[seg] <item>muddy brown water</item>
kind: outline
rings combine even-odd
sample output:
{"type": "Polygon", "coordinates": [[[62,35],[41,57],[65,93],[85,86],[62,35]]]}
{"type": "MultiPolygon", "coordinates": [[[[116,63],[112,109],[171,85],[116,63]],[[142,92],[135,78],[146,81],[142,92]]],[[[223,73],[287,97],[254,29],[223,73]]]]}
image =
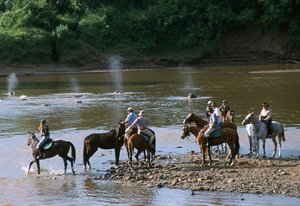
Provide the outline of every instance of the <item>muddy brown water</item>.
{"type": "MultiPolygon", "coordinates": [[[[104,174],[107,169],[113,166],[114,155],[112,151],[99,150],[91,159],[93,169],[89,172],[84,172],[82,164],[82,149],[84,137],[93,132],[104,132],[117,127],[117,120],[125,118],[127,107],[132,106],[137,112],[143,108],[150,121],[151,127],[156,131],[158,140],[158,154],[179,153],[200,150],[192,139],[183,141],[179,138],[182,122],[190,110],[202,116],[208,99],[219,103],[225,98],[235,112],[238,129],[241,139],[241,153],[247,154],[249,146],[244,127],[239,124],[249,111],[260,112],[260,104],[265,101],[269,103],[274,113],[274,119],[284,124],[287,141],[283,143],[282,156],[300,156],[299,140],[300,110],[298,104],[300,97],[300,65],[273,65],[269,66],[250,66],[195,68],[183,67],[164,69],[151,69],[118,71],[92,71],[54,74],[36,73],[32,75],[15,75],[0,76],[0,184],[0,201],[1,205],[143,205],[242,205],[294,205],[300,202],[298,198],[282,196],[266,196],[262,195],[204,192],[191,196],[191,191],[162,188],[137,188],[131,185],[92,180],[94,176],[104,174]],[[29,148],[26,144],[28,130],[37,131],[38,124],[41,117],[48,120],[52,138],[72,141],[77,150],[77,158],[75,168],[77,175],[73,177],[69,169],[67,175],[63,175],[63,162],[58,156],[41,162],[42,174],[37,176],[35,164],[28,176],[26,172],[31,157],[29,148]],[[186,98],[189,93],[195,93],[198,97],[194,99],[186,98]],[[9,89],[14,90],[16,96],[7,96],[9,89]],[[26,100],[21,100],[20,95],[25,95],[26,100]],[[116,89],[122,92],[115,94],[116,89]]],[[[267,156],[272,154],[273,145],[271,141],[267,141],[267,156]]],[[[126,151],[122,149],[121,160],[126,161],[126,151]]]]}

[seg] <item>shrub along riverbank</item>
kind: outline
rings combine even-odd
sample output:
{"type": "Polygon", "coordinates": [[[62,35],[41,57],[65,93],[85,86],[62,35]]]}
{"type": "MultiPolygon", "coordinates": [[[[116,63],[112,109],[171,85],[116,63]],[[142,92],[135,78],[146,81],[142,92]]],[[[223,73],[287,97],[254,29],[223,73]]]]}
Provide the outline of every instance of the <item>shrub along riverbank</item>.
{"type": "Polygon", "coordinates": [[[26,0],[0,0],[0,60],[2,64],[11,65],[38,64],[63,64],[81,66],[93,65],[104,66],[109,55],[120,55],[125,63],[132,64],[174,65],[184,63],[220,63],[225,62],[234,63],[262,63],[294,59],[299,60],[300,37],[300,2],[291,0],[279,1],[242,1],[220,0],[216,1],[198,0],[167,0],[163,1],[153,0],[142,1],[134,0],[108,1],[74,0],[61,1],[47,0],[30,1],[26,0]]]}

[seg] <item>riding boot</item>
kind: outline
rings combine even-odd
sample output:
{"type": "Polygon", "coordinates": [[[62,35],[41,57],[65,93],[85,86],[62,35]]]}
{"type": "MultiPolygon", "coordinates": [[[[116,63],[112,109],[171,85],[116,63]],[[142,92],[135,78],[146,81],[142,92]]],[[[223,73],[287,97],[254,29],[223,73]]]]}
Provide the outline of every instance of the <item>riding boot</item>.
{"type": "Polygon", "coordinates": [[[207,137],[207,145],[210,146],[211,146],[211,137],[209,137],[211,136],[207,137]]]}

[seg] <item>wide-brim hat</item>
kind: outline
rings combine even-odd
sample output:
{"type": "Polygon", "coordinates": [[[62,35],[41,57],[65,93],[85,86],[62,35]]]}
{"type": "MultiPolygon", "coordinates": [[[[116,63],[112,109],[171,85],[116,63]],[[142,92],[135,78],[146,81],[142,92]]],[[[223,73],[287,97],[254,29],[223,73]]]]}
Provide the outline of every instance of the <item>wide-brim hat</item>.
{"type": "Polygon", "coordinates": [[[132,107],[128,107],[127,110],[128,111],[133,111],[133,108],[132,107]]]}
{"type": "Polygon", "coordinates": [[[207,104],[207,105],[211,105],[213,102],[212,101],[208,101],[207,104]]]}
{"type": "Polygon", "coordinates": [[[144,110],[141,110],[138,115],[140,116],[144,115],[144,110]]]}
{"type": "Polygon", "coordinates": [[[227,103],[227,101],[225,100],[223,100],[222,103],[227,103]]]}

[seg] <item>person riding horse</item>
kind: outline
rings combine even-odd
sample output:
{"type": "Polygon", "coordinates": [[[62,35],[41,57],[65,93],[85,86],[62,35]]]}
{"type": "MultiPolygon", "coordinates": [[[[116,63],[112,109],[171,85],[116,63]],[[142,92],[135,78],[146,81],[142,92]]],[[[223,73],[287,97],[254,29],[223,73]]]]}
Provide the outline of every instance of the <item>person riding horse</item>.
{"type": "Polygon", "coordinates": [[[39,128],[38,128],[40,132],[41,137],[41,141],[38,143],[36,147],[37,149],[38,158],[40,158],[42,153],[42,147],[49,139],[50,141],[50,134],[48,125],[45,123],[47,123],[46,120],[42,119],[40,122],[39,128]]]}
{"type": "Polygon", "coordinates": [[[138,129],[138,134],[142,135],[143,136],[148,136],[149,138],[149,146],[151,149],[154,148],[153,141],[155,137],[153,132],[148,128],[149,121],[147,117],[144,115],[144,111],[142,110],[141,110],[138,115],[138,117],[132,124],[132,125],[127,128],[125,132],[126,133],[132,128],[136,125],[137,125],[138,129]]]}
{"type": "Polygon", "coordinates": [[[210,116],[209,126],[207,130],[205,131],[204,135],[207,139],[208,147],[210,144],[210,134],[217,130],[218,129],[220,129],[219,124],[219,120],[217,116],[214,111],[213,107],[209,107],[209,109],[208,113],[210,116]]]}
{"type": "MultiPolygon", "coordinates": [[[[127,128],[131,126],[135,120],[136,120],[137,116],[134,112],[132,107],[128,107],[127,112],[128,114],[124,122],[124,123],[127,128]]],[[[131,128],[132,129],[126,130],[125,135],[126,138],[129,138],[130,137],[132,133],[137,133],[138,130],[136,125],[131,128]]]]}
{"type": "Polygon", "coordinates": [[[264,102],[266,103],[261,104],[262,108],[261,112],[259,116],[259,120],[260,120],[266,124],[267,126],[268,132],[267,137],[271,138],[272,136],[272,130],[271,126],[272,122],[272,112],[271,108],[270,108],[268,103],[264,102]]]}

